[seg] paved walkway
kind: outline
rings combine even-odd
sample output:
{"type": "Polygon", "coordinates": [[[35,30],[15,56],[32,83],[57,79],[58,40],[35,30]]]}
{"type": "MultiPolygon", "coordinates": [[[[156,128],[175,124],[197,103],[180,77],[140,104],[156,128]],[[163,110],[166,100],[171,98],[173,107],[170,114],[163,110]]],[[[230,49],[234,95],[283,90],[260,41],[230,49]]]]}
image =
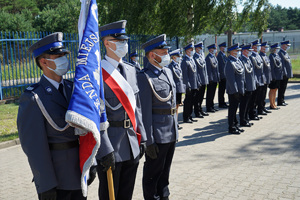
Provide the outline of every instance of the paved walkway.
{"type": "MultiPolygon", "coordinates": [[[[227,199],[240,200],[247,199],[251,200],[300,199],[300,100],[300,84],[288,84],[286,99],[289,105],[273,112],[259,121],[255,122],[254,126],[250,128],[245,128],[245,132],[240,135],[231,135],[227,133],[227,110],[221,110],[193,124],[182,124],[183,128],[180,132],[180,136],[175,153],[170,180],[171,200],[209,200],[227,199]]],[[[20,144],[12,147],[0,150],[0,200],[28,200],[37,199],[30,169],[20,144]]],[[[143,200],[141,182],[143,161],[140,161],[133,200],[143,200]]],[[[89,187],[89,200],[97,199],[97,180],[89,187]]]]}

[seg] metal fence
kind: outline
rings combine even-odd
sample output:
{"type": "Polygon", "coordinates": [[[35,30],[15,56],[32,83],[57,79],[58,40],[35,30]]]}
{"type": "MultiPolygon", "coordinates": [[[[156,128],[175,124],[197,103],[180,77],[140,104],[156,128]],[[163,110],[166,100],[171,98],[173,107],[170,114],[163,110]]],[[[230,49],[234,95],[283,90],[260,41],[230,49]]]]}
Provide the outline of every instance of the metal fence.
{"type": "MultiPolygon", "coordinates": [[[[0,100],[19,96],[26,87],[39,81],[42,73],[38,66],[36,65],[34,57],[28,52],[28,48],[35,42],[51,33],[49,32],[0,32],[0,100]]],[[[64,33],[64,40],[63,42],[65,46],[71,53],[69,58],[71,70],[63,77],[71,80],[74,76],[75,67],[78,50],[78,34],[72,34],[64,33]]],[[[135,35],[131,35],[128,43],[129,47],[129,53],[135,50],[138,52],[141,64],[143,67],[143,60],[144,52],[141,48],[141,44],[156,36],[135,35]]],[[[168,38],[168,44],[174,49],[178,48],[178,37],[168,38]]],[[[101,56],[104,56],[105,52],[103,45],[100,42],[101,56]]],[[[128,61],[129,59],[127,54],[124,59],[128,61]]]]}
{"type": "MultiPolygon", "coordinates": [[[[300,54],[300,30],[291,30],[293,31],[288,31],[280,32],[276,31],[268,32],[263,33],[262,37],[262,41],[264,42],[266,41],[270,44],[287,40],[290,40],[291,44],[291,49],[289,50],[289,54],[300,54]]],[[[222,34],[218,36],[206,34],[205,34],[194,37],[196,42],[200,41],[204,41],[205,46],[216,43],[215,42],[215,40],[217,40],[217,44],[219,44],[223,42],[227,42],[227,35],[223,34],[222,34]]],[[[241,44],[245,43],[246,44],[256,39],[258,39],[257,34],[256,32],[252,33],[237,33],[232,35],[233,44],[237,43],[241,44]]]]}

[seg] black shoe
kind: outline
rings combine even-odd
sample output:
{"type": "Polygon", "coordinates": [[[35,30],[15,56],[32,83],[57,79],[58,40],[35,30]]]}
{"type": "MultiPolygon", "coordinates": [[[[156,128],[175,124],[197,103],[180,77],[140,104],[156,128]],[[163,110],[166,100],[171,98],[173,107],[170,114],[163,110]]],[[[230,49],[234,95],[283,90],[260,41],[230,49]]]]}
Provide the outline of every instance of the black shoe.
{"type": "Polygon", "coordinates": [[[250,117],[250,120],[260,120],[260,118],[256,116],[252,116],[254,117],[250,117]]]}
{"type": "Polygon", "coordinates": [[[270,111],[265,108],[263,108],[263,111],[267,113],[273,113],[270,111]]]}
{"type": "Polygon", "coordinates": [[[211,108],[209,110],[208,108],[206,112],[216,113],[215,112],[215,110],[211,108]]]}
{"type": "Polygon", "coordinates": [[[277,107],[275,108],[270,107],[271,110],[278,110],[281,109],[277,107]]]}
{"type": "Polygon", "coordinates": [[[186,120],[183,120],[184,123],[192,123],[194,122],[189,119],[186,120]]]}
{"type": "Polygon", "coordinates": [[[180,130],[184,127],[179,126],[178,125],[178,130],[180,130]]]}
{"type": "Polygon", "coordinates": [[[215,112],[218,111],[220,110],[216,108],[212,108],[215,112]]]}
{"type": "Polygon", "coordinates": [[[244,132],[244,129],[242,129],[237,126],[236,125],[236,129],[240,132],[244,132]]]}
{"type": "Polygon", "coordinates": [[[267,115],[267,113],[265,111],[261,110],[262,111],[258,111],[258,115],[267,115]]]}
{"type": "Polygon", "coordinates": [[[188,118],[193,122],[197,122],[198,120],[193,119],[192,117],[188,118]]]}
{"type": "Polygon", "coordinates": [[[223,104],[219,105],[219,108],[228,108],[228,105],[226,104],[223,104]]]}
{"type": "Polygon", "coordinates": [[[196,118],[204,118],[204,116],[203,115],[199,113],[200,114],[195,115],[196,118]]]}
{"type": "Polygon", "coordinates": [[[239,132],[236,128],[229,128],[229,131],[228,132],[232,134],[238,134],[236,135],[240,134],[240,130],[239,132]]]}
{"type": "Polygon", "coordinates": [[[204,116],[208,116],[210,115],[206,112],[202,111],[199,112],[204,116]]]}
{"type": "Polygon", "coordinates": [[[243,127],[251,127],[251,124],[247,122],[248,123],[240,123],[240,126],[243,127]]]}
{"type": "Polygon", "coordinates": [[[288,104],[284,103],[278,103],[277,106],[286,106],[288,104]]]}
{"type": "Polygon", "coordinates": [[[169,200],[169,198],[167,197],[162,197],[161,200],[169,200]]]}

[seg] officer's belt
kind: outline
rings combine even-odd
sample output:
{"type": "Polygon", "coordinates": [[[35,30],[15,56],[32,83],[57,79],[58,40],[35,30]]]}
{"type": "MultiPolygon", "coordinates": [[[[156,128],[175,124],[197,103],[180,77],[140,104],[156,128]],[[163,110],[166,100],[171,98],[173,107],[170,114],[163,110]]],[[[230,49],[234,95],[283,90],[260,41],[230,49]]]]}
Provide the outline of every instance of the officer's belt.
{"type": "Polygon", "coordinates": [[[176,108],[173,108],[169,109],[152,109],[152,113],[154,114],[163,115],[174,115],[176,112],[176,108]]]}
{"type": "Polygon", "coordinates": [[[63,143],[49,143],[49,146],[50,150],[65,150],[74,148],[79,146],[79,144],[78,140],[76,140],[72,141],[63,143]]]}
{"type": "Polygon", "coordinates": [[[127,128],[128,128],[132,127],[132,123],[131,123],[130,119],[126,119],[128,120],[118,121],[108,121],[111,128],[112,127],[122,127],[126,129],[127,128]]]}

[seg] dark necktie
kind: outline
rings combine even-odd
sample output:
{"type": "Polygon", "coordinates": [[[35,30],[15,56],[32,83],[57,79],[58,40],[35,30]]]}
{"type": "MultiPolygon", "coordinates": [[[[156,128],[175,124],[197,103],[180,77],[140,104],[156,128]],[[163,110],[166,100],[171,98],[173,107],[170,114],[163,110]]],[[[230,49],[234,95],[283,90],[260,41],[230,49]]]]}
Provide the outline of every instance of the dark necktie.
{"type": "Polygon", "coordinates": [[[123,65],[122,67],[121,63],[119,63],[118,68],[119,71],[122,76],[124,77],[123,65]]]}
{"type": "Polygon", "coordinates": [[[59,86],[58,91],[59,89],[59,91],[62,95],[65,99],[64,91],[63,87],[64,89],[64,87],[62,83],[60,83],[59,86]]]}

